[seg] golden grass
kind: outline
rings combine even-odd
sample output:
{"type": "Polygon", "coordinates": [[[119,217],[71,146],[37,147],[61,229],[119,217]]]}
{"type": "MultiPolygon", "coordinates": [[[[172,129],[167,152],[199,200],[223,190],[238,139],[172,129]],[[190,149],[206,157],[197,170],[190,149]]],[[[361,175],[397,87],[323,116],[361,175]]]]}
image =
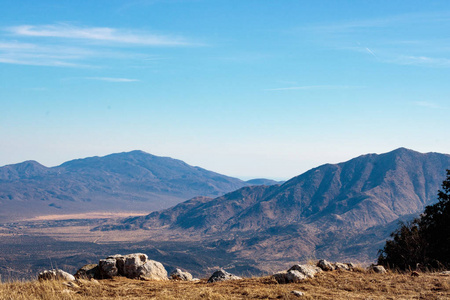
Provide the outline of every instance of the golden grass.
{"type": "Polygon", "coordinates": [[[408,274],[401,274],[395,273],[381,274],[339,271],[319,273],[315,278],[292,284],[278,284],[270,277],[253,278],[209,284],[204,280],[198,282],[146,281],[132,280],[118,277],[110,280],[93,281],[81,280],[72,285],[61,281],[42,281],[4,283],[0,284],[0,300],[71,299],[191,299],[298,299],[291,291],[296,290],[301,291],[306,295],[301,299],[450,299],[450,277],[437,274],[425,274],[421,273],[419,277],[412,277],[408,274]]]}

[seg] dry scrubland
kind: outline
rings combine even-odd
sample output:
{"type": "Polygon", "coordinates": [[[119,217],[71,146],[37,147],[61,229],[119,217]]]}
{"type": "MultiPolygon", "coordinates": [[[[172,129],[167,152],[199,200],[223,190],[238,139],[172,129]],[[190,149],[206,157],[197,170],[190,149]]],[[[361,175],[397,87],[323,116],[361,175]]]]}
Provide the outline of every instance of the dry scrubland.
{"type": "Polygon", "coordinates": [[[248,299],[301,299],[290,293],[295,290],[305,293],[302,299],[450,299],[450,277],[437,274],[425,274],[421,273],[419,277],[413,277],[408,274],[400,274],[396,273],[380,274],[360,272],[335,271],[317,274],[315,278],[306,280],[300,283],[284,284],[278,284],[270,277],[254,278],[232,281],[228,281],[208,284],[205,279],[198,282],[150,281],[133,280],[119,277],[110,280],[90,281],[84,280],[77,282],[75,287],[62,281],[24,282],[4,283],[0,285],[0,299],[104,299],[248,299]]]}

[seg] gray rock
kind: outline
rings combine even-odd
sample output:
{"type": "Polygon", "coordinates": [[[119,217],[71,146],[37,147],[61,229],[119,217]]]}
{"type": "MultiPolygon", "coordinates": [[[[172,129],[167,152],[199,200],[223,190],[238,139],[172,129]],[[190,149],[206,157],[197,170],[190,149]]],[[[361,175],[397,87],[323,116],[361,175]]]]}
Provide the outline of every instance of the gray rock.
{"type": "Polygon", "coordinates": [[[171,280],[191,281],[193,280],[193,276],[188,272],[182,271],[182,270],[177,268],[169,274],[171,275],[169,276],[171,280]]]}
{"type": "MultiPolygon", "coordinates": [[[[120,257],[117,258],[118,264],[119,265],[123,262],[123,275],[129,278],[139,278],[141,275],[144,276],[146,275],[145,272],[141,272],[144,265],[148,260],[148,256],[146,254],[138,253],[134,253],[136,254],[131,254],[120,257]]],[[[167,275],[166,273],[166,277],[167,279],[167,275]]]]}
{"type": "Polygon", "coordinates": [[[116,265],[116,259],[110,258],[106,258],[108,259],[101,259],[98,264],[99,268],[100,277],[103,278],[112,278],[113,276],[117,276],[119,275],[117,266],[116,265]]]}
{"type": "Polygon", "coordinates": [[[376,266],[372,266],[371,265],[370,270],[376,273],[384,274],[388,272],[386,270],[383,266],[379,265],[374,265],[376,266]]]}
{"type": "Polygon", "coordinates": [[[159,262],[152,260],[147,260],[143,265],[139,266],[137,270],[137,274],[139,274],[139,277],[146,277],[147,279],[158,280],[168,280],[168,275],[166,270],[163,265],[159,262]]]}
{"type": "Polygon", "coordinates": [[[220,269],[222,270],[218,270],[212,274],[210,278],[208,279],[208,283],[210,283],[219,281],[232,280],[236,280],[241,279],[243,278],[234,275],[225,271],[226,270],[220,269]]]}
{"type": "Polygon", "coordinates": [[[116,255],[112,255],[107,257],[107,259],[112,259],[116,260],[116,266],[118,271],[118,275],[122,276],[126,276],[124,274],[124,266],[125,258],[123,255],[117,254],[116,255]]]}
{"type": "Polygon", "coordinates": [[[322,272],[322,271],[323,270],[316,266],[306,265],[302,265],[298,264],[293,266],[287,271],[295,270],[298,271],[303,274],[308,278],[313,278],[317,273],[322,272]]]}
{"type": "Polygon", "coordinates": [[[145,278],[148,280],[167,280],[167,272],[162,264],[153,260],[149,260],[147,255],[142,253],[133,253],[135,254],[122,255],[118,254],[110,256],[106,259],[100,260],[99,264],[100,272],[100,276],[104,278],[110,278],[118,275],[130,278],[145,278]]]}
{"type": "Polygon", "coordinates": [[[94,278],[100,278],[100,273],[99,268],[97,264],[87,264],[79,269],[74,276],[78,279],[81,278],[85,278],[89,279],[94,278]]]}
{"type": "Polygon", "coordinates": [[[319,260],[317,264],[317,266],[323,270],[324,271],[333,271],[334,269],[333,265],[329,262],[325,260],[319,260]]]}
{"type": "Polygon", "coordinates": [[[349,270],[353,270],[357,267],[356,266],[355,264],[350,262],[351,263],[346,263],[347,267],[348,265],[349,270]]]}
{"type": "Polygon", "coordinates": [[[333,264],[335,270],[350,270],[349,266],[346,264],[337,262],[333,264]]]}
{"type": "Polygon", "coordinates": [[[46,270],[40,273],[39,272],[38,279],[41,280],[58,280],[75,281],[75,277],[72,275],[62,270],[57,269],[54,269],[50,270],[46,270]]]}
{"type": "Polygon", "coordinates": [[[439,273],[439,274],[447,276],[450,276],[450,271],[443,271],[439,273]]]}
{"type": "Polygon", "coordinates": [[[300,291],[294,290],[291,292],[294,296],[300,297],[304,296],[304,293],[300,291]]]}
{"type": "Polygon", "coordinates": [[[291,270],[287,271],[279,272],[273,275],[273,277],[278,283],[283,284],[292,283],[296,283],[306,279],[307,277],[302,273],[296,270],[291,270]]]}

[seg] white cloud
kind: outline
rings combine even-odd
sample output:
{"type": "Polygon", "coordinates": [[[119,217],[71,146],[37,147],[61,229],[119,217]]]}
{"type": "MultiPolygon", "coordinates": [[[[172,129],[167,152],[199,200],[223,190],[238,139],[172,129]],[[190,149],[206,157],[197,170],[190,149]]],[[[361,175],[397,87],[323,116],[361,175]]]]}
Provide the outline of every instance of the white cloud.
{"type": "Polygon", "coordinates": [[[88,67],[88,65],[80,62],[80,61],[92,56],[96,56],[95,52],[87,49],[75,47],[71,47],[56,45],[41,45],[29,43],[23,43],[15,41],[11,42],[0,41],[0,63],[15,64],[25,65],[44,66],[71,67],[88,67]]]}
{"type": "Polygon", "coordinates": [[[191,42],[184,38],[166,35],[160,35],[142,31],[120,29],[105,27],[89,27],[73,26],[66,24],[58,24],[54,25],[24,25],[4,28],[0,33],[0,63],[42,66],[75,67],[92,67],[103,63],[105,59],[110,59],[132,61],[141,61],[145,59],[158,60],[162,58],[149,53],[143,54],[135,51],[135,47],[164,47],[201,46],[191,42]]]}
{"type": "Polygon", "coordinates": [[[152,46],[181,46],[194,45],[183,38],[152,34],[146,32],[142,32],[120,29],[105,27],[78,27],[65,24],[60,24],[56,25],[40,25],[42,26],[24,25],[5,28],[7,31],[16,36],[31,37],[46,37],[70,39],[77,39],[95,41],[133,45],[152,46]]]}
{"type": "Polygon", "coordinates": [[[122,78],[104,77],[87,77],[84,79],[95,80],[111,82],[137,82],[141,80],[136,79],[122,78]]]}

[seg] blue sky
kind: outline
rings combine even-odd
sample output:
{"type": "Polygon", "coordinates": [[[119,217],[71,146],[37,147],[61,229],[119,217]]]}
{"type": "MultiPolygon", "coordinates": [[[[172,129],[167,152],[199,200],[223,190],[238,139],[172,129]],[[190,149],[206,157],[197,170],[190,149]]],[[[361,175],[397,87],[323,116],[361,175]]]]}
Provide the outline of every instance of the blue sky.
{"type": "Polygon", "coordinates": [[[246,178],[257,177],[290,178],[320,164],[340,162],[361,154],[386,152],[399,147],[407,147],[418,151],[450,153],[450,141],[447,127],[450,104],[450,3],[446,1],[270,1],[266,0],[68,1],[18,1],[0,0],[0,166],[32,159],[51,166],[76,158],[140,149],[156,155],[173,157],[224,174],[246,178]]]}

